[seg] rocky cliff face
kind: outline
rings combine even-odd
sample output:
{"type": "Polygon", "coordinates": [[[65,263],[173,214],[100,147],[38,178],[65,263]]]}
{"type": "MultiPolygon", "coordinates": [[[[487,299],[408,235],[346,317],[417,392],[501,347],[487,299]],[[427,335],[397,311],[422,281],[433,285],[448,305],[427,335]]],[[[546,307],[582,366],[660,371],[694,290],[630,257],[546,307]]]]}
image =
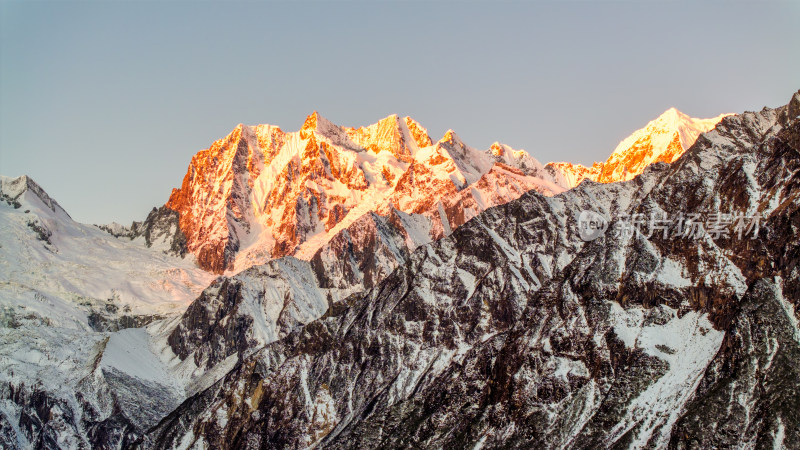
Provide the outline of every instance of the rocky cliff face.
{"type": "Polygon", "coordinates": [[[179,213],[165,206],[152,209],[144,221],[135,221],[128,227],[115,223],[107,225],[98,225],[99,228],[118,238],[127,238],[133,240],[141,238],[146,247],[159,249],[167,254],[184,258],[187,252],[187,246],[186,237],[180,227],[179,222],[179,213]]]}
{"type": "MultiPolygon", "coordinates": [[[[180,445],[245,448],[278,447],[577,447],[692,448],[757,447],[794,448],[800,446],[797,358],[800,351],[798,253],[797,228],[800,224],[800,91],[786,107],[727,117],[712,131],[705,134],[672,165],[655,164],[630,181],[612,184],[586,183],[552,198],[530,191],[515,201],[488,209],[437,242],[417,248],[399,267],[372,288],[329,303],[322,318],[295,327],[278,340],[246,354],[224,378],[189,398],[138,442],[137,446],[164,448],[180,445]],[[588,209],[611,222],[604,234],[588,242],[579,237],[580,213],[588,209]],[[682,218],[652,232],[627,226],[629,218],[653,213],[682,218]],[[760,216],[758,227],[739,230],[735,221],[725,222],[725,232],[706,218],[760,216]],[[703,218],[687,237],[685,217],[703,218]]],[[[403,236],[386,232],[386,243],[399,241],[403,236]]]]}

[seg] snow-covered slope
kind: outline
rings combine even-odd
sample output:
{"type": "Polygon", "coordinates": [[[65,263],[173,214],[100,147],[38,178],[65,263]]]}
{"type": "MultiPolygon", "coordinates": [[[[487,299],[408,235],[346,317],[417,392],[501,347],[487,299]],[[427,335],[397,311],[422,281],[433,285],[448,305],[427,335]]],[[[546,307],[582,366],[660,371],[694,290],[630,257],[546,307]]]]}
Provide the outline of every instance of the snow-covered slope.
{"type": "Polygon", "coordinates": [[[116,238],[94,226],[77,223],[28,176],[15,178],[0,177],[0,281],[0,304],[4,324],[27,320],[44,321],[55,326],[81,329],[115,327],[115,322],[150,316],[163,316],[182,312],[186,307],[214,277],[196,267],[191,260],[168,256],[155,249],[147,248],[141,240],[130,241],[116,238]]]}
{"type": "Polygon", "coordinates": [[[674,108],[670,108],[658,117],[620,142],[606,162],[602,163],[597,162],[591,167],[565,162],[556,162],[547,164],[548,171],[556,177],[560,174],[568,188],[576,186],[585,179],[606,183],[628,180],[642,173],[648,165],[658,162],[671,163],[683,154],[696,140],[700,134],[713,129],[720,120],[729,114],[722,114],[714,118],[704,119],[692,118],[674,108]]]}
{"type": "Polygon", "coordinates": [[[272,125],[239,126],[227,136],[195,155],[180,188],[174,190],[166,206],[180,214],[180,227],[187,239],[188,250],[196,255],[200,266],[218,273],[227,270],[237,272],[273,258],[291,255],[307,260],[330,239],[370,211],[386,216],[393,208],[406,213],[424,215],[432,220],[431,239],[448,233],[456,226],[488,207],[508,201],[533,188],[550,195],[564,190],[539,162],[523,151],[517,151],[498,144],[485,151],[476,150],[463,143],[451,130],[438,142],[432,142],[425,129],[411,118],[388,117],[372,125],[355,129],[335,125],[315,112],[308,117],[299,132],[286,132],[272,125]],[[469,211],[449,211],[443,203],[453,196],[473,196],[469,211]],[[514,186],[506,190],[480,187],[481,180],[487,175],[494,180],[514,186]]]}
{"type": "Polygon", "coordinates": [[[157,246],[148,249],[146,237],[119,239],[95,226],[76,223],[60,205],[28,176],[14,178],[0,177],[0,400],[0,448],[78,448],[110,441],[124,442],[124,434],[150,426],[186,397],[181,378],[169,374],[150,344],[151,339],[141,326],[160,318],[181,314],[215,276],[196,267],[191,258],[184,259],[166,254],[157,246]],[[31,419],[24,408],[48,410],[47,425],[31,419]],[[9,442],[5,426],[17,430],[9,442]]]}
{"type": "Polygon", "coordinates": [[[596,162],[590,167],[575,163],[565,162],[550,162],[544,167],[567,188],[572,188],[578,185],[585,179],[596,181],[603,167],[603,163],[596,162]]]}

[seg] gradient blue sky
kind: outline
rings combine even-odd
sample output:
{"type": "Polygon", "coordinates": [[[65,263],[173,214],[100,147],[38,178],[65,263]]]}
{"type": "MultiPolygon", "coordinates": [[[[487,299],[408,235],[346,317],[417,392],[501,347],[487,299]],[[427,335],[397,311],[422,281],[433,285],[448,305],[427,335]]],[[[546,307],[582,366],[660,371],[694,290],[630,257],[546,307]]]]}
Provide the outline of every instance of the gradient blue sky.
{"type": "Polygon", "coordinates": [[[273,2],[20,2],[1,0],[0,9],[0,173],[11,176],[30,174],[79,221],[94,223],[143,219],[152,206],[163,204],[185,174],[191,156],[239,124],[273,123],[295,131],[313,109],[340,125],[363,126],[393,113],[413,116],[437,139],[450,127],[472,146],[484,149],[496,140],[527,150],[541,161],[562,160],[585,163],[605,159],[620,140],[672,105],[695,118],[782,105],[800,86],[800,7],[797,2],[468,2],[293,3],[273,2]]]}

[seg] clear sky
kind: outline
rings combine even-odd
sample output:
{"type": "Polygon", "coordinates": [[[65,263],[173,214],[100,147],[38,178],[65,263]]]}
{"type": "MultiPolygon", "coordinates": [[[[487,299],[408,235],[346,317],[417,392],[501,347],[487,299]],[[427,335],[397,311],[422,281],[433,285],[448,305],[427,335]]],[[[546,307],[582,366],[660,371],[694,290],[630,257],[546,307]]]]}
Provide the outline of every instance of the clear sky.
{"type": "Polygon", "coordinates": [[[485,148],[497,140],[532,153],[539,161],[563,160],[584,163],[605,159],[620,140],[672,106],[696,118],[783,105],[800,86],[800,2],[454,2],[267,2],[21,2],[0,0],[0,174],[11,176],[30,174],[78,221],[94,223],[143,219],[151,207],[165,203],[173,187],[179,186],[192,155],[230,132],[237,124],[273,123],[288,131],[296,130],[314,109],[339,125],[364,126],[390,114],[410,115],[426,126],[436,140],[450,127],[473,147],[485,148]]]}

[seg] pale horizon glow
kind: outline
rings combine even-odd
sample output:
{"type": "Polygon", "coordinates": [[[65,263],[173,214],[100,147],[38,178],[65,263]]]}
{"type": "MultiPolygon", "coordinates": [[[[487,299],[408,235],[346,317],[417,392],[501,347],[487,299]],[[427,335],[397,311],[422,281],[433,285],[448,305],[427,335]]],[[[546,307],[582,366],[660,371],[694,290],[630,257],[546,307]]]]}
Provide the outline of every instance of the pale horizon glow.
{"type": "Polygon", "coordinates": [[[606,159],[620,141],[672,106],[691,117],[704,118],[783,105],[800,86],[799,4],[792,2],[385,2],[371,3],[353,2],[28,2],[4,0],[0,5],[0,175],[30,175],[79,222],[98,223],[142,221],[151,207],[163,204],[185,174],[192,155],[228,134],[238,124],[270,123],[292,132],[313,110],[340,126],[366,126],[390,115],[410,116],[426,127],[435,141],[451,128],[469,145],[483,150],[496,141],[527,151],[541,162],[566,161],[588,165],[606,159]]]}

